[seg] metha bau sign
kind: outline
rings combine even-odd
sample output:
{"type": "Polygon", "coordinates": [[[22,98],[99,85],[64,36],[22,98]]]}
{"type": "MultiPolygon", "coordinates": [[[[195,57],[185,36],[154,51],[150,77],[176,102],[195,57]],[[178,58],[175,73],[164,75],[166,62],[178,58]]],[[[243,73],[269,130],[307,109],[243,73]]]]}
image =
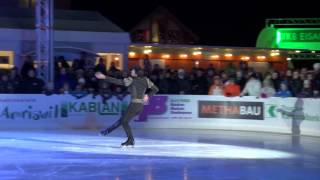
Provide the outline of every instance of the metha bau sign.
{"type": "Polygon", "coordinates": [[[226,118],[235,119],[243,119],[260,120],[264,120],[264,114],[263,103],[261,102],[246,102],[226,101],[198,101],[198,112],[199,118],[221,118],[228,119],[226,118]]]}

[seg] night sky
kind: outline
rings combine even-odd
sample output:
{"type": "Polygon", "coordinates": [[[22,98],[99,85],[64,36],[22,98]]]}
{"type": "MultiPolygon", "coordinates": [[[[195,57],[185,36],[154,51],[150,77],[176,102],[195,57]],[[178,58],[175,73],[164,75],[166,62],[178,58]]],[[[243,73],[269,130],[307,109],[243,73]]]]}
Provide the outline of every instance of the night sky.
{"type": "Polygon", "coordinates": [[[129,31],[158,6],[164,6],[184,24],[200,37],[201,44],[219,46],[239,46],[254,47],[258,34],[265,26],[265,19],[270,18],[293,18],[320,17],[320,3],[316,1],[304,0],[299,2],[274,0],[257,1],[241,0],[237,1],[225,0],[218,1],[214,0],[202,1],[204,0],[183,0],[126,0],[72,0],[72,9],[81,10],[94,10],[98,11],[126,31],[129,31]]]}

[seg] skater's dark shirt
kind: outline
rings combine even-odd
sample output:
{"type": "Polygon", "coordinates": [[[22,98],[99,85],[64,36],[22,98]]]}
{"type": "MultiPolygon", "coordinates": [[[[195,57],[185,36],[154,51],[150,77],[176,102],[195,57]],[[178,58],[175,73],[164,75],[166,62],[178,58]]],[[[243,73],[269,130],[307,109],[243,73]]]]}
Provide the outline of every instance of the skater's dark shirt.
{"type": "MultiPolygon", "coordinates": [[[[110,77],[111,76],[106,76],[105,82],[106,81],[110,83],[111,83],[128,87],[128,89],[131,95],[131,99],[132,101],[137,100],[143,100],[145,94],[148,88],[149,89],[151,90],[148,92],[148,96],[150,97],[157,93],[159,90],[157,86],[152,83],[154,82],[150,81],[147,77],[131,77],[122,79],[118,79],[110,77]]],[[[143,101],[139,101],[142,102],[143,104],[143,101]]]]}

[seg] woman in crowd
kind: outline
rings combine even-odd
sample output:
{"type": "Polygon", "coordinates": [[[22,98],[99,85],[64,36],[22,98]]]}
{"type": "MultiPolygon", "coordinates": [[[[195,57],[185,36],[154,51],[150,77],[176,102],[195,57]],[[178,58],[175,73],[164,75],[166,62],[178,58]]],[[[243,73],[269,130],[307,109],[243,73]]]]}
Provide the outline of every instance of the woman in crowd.
{"type": "Polygon", "coordinates": [[[214,76],[213,80],[213,84],[210,87],[208,94],[211,95],[223,95],[223,85],[221,81],[219,76],[214,76]]]}

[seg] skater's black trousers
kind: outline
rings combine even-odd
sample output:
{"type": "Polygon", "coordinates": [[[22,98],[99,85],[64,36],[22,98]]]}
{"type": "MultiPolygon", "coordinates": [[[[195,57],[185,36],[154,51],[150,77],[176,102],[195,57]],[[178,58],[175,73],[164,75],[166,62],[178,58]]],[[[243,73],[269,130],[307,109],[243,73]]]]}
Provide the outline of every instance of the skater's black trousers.
{"type": "Polygon", "coordinates": [[[118,120],[112,125],[108,128],[107,127],[108,133],[110,133],[121,125],[122,125],[126,134],[128,138],[129,139],[133,139],[133,136],[130,125],[129,124],[130,120],[141,112],[142,112],[144,104],[142,103],[130,103],[127,110],[124,113],[120,119],[118,120]]]}

